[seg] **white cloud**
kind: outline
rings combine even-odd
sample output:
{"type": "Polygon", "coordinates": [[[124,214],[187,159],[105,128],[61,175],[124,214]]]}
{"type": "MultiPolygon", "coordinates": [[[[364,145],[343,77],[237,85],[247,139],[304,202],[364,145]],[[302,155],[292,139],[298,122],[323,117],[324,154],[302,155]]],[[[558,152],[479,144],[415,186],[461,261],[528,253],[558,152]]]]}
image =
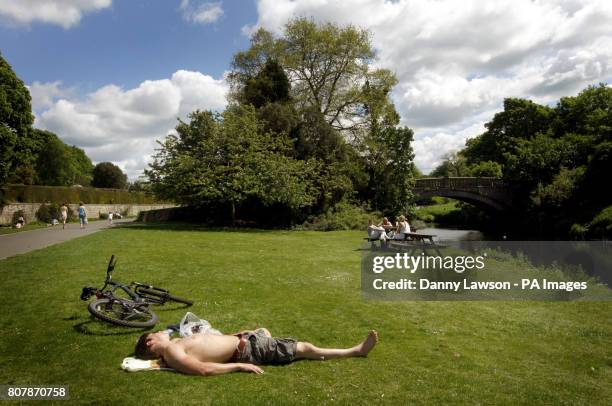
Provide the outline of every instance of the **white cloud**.
{"type": "Polygon", "coordinates": [[[183,18],[187,21],[206,24],[219,20],[223,14],[222,3],[220,2],[200,2],[192,0],[181,0],[180,9],[183,13],[183,18]]]}
{"type": "Polygon", "coordinates": [[[42,83],[35,81],[29,86],[27,86],[31,96],[32,110],[37,111],[51,107],[58,98],[67,97],[71,95],[72,91],[69,89],[61,89],[62,82],[58,81],[46,83],[42,83]]]}
{"type": "Polygon", "coordinates": [[[66,29],[70,28],[78,24],[84,14],[101,10],[112,6],[112,0],[0,0],[0,16],[15,24],[22,25],[26,25],[37,21],[59,25],[66,29]]]}
{"type": "Polygon", "coordinates": [[[261,26],[278,34],[286,22],[295,17],[307,17],[319,22],[333,22],[344,25],[351,24],[366,28],[371,32],[373,45],[378,51],[377,65],[393,70],[400,81],[392,95],[404,124],[416,130],[415,152],[417,165],[426,172],[433,168],[443,154],[461,148],[466,137],[476,123],[489,121],[495,111],[501,109],[504,97],[528,98],[540,103],[552,103],[562,96],[574,95],[587,86],[612,79],[612,2],[605,0],[503,0],[486,2],[475,0],[458,1],[454,0],[258,0],[258,20],[255,25],[242,27],[246,34],[261,26]]]}
{"type": "Polygon", "coordinates": [[[203,110],[207,109],[222,110],[226,103],[227,84],[224,79],[216,79],[198,72],[179,70],[168,79],[142,82],[138,87],[126,90],[114,85],[104,86],[91,93],[81,100],[67,96],[58,82],[31,85],[29,89],[39,89],[33,95],[36,117],[35,126],[55,132],[67,143],[83,147],[94,162],[109,161],[116,163],[133,179],[141,173],[153,153],[157,139],[163,139],[177,124],[176,118],[186,119],[187,114],[197,109],[203,110]]]}
{"type": "Polygon", "coordinates": [[[462,148],[467,140],[481,134],[485,129],[484,124],[494,113],[494,111],[488,111],[475,117],[472,117],[455,125],[444,128],[417,128],[415,138],[412,145],[415,153],[415,163],[420,170],[424,173],[429,173],[439,165],[447,154],[457,151],[462,148]]]}

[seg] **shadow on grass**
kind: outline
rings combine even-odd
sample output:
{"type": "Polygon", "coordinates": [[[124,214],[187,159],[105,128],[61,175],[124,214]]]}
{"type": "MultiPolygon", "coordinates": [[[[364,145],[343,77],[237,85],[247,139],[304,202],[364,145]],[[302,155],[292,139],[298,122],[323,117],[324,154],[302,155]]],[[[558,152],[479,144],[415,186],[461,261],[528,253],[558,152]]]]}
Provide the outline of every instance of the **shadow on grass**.
{"type": "Polygon", "coordinates": [[[73,325],[73,329],[77,332],[84,335],[101,336],[113,336],[130,335],[136,333],[142,333],[150,330],[154,327],[148,328],[136,328],[116,326],[92,318],[90,320],[84,321],[73,325]]]}

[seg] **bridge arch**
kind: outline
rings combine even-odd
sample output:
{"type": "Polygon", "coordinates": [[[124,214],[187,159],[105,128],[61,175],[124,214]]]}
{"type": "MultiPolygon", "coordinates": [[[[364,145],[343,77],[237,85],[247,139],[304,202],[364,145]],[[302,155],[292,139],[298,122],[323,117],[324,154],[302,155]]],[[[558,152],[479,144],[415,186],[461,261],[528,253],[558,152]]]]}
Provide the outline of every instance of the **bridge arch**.
{"type": "Polygon", "coordinates": [[[511,208],[512,195],[509,189],[502,180],[496,178],[482,177],[449,177],[447,178],[421,178],[416,180],[413,190],[416,199],[423,198],[428,198],[436,196],[452,198],[499,211],[505,211],[511,208]]]}

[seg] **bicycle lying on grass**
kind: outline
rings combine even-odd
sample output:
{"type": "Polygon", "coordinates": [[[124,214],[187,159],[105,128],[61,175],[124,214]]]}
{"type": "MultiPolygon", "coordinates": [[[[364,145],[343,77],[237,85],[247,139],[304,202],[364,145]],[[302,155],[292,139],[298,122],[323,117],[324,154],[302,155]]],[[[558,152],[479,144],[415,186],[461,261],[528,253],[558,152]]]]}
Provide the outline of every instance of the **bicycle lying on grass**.
{"type": "Polygon", "coordinates": [[[148,306],[153,305],[163,305],[169,300],[191,306],[192,301],[171,295],[167,290],[150,285],[136,282],[132,282],[128,285],[112,281],[112,273],[116,263],[116,259],[113,254],[109,262],[104,286],[100,289],[93,287],[83,287],[80,299],[86,302],[91,296],[96,295],[96,300],[89,303],[88,310],[93,316],[116,325],[141,328],[153,327],[158,322],[158,317],[148,306]],[[127,294],[129,298],[123,298],[115,295],[116,290],[121,290],[127,294]]]}

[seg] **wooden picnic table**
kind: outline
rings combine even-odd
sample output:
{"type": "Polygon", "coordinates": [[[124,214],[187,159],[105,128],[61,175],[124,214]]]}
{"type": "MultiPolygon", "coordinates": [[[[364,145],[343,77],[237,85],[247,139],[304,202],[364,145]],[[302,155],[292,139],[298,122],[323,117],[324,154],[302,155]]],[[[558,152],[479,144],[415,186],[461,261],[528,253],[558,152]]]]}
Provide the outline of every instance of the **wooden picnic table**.
{"type": "Polygon", "coordinates": [[[428,241],[430,244],[435,245],[434,238],[437,235],[423,234],[415,232],[409,232],[411,233],[406,233],[406,237],[405,240],[413,240],[423,242],[428,241]]]}
{"type": "Polygon", "coordinates": [[[428,249],[433,249],[439,256],[443,256],[438,246],[434,240],[435,235],[429,234],[425,234],[414,232],[405,233],[405,238],[402,240],[388,240],[389,243],[395,246],[404,250],[409,250],[411,256],[416,250],[422,250],[426,254],[428,254],[428,249]]]}

